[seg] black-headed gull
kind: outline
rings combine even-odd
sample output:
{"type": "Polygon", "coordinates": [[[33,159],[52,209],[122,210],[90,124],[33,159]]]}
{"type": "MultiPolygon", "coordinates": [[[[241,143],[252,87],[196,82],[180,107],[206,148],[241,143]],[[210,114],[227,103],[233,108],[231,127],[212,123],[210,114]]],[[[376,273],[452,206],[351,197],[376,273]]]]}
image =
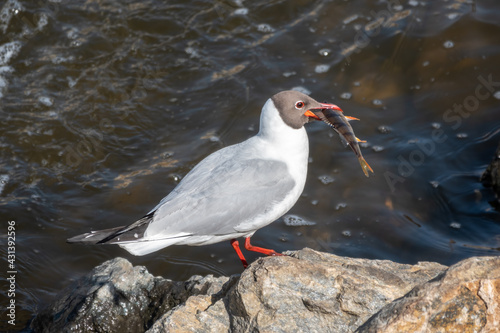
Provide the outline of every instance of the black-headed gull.
{"type": "Polygon", "coordinates": [[[117,244],[134,255],[145,255],[172,245],[205,245],[229,240],[246,268],[247,263],[239,247],[237,238],[245,237],[245,249],[271,255],[282,255],[273,250],[252,246],[249,239],[256,231],[281,217],[295,204],[303,190],[306,179],[309,149],[308,138],[304,125],[311,119],[319,120],[318,112],[326,109],[342,111],[334,104],[323,104],[302,93],[295,91],[283,91],[268,99],[261,112],[259,133],[241,143],[226,147],[211,154],[194,167],[181,181],[175,189],[144,217],[128,226],[90,232],[68,239],[68,243],[117,244]]]}

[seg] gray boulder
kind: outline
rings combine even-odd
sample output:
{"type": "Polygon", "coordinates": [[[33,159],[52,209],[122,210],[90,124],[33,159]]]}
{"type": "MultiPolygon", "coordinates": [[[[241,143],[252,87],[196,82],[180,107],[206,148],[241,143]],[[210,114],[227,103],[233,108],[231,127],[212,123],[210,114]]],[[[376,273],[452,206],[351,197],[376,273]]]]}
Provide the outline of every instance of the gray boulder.
{"type": "Polygon", "coordinates": [[[433,280],[418,286],[405,296],[390,303],[358,329],[357,332],[398,332],[500,332],[500,257],[474,257],[460,262],[452,266],[433,280]]]}
{"type": "Polygon", "coordinates": [[[168,312],[158,320],[148,332],[255,332],[351,332],[386,304],[410,291],[413,286],[425,282],[443,271],[446,267],[432,263],[421,263],[415,266],[398,264],[388,261],[380,261],[346,258],[306,249],[301,251],[288,253],[293,257],[271,257],[259,259],[243,272],[241,277],[222,299],[212,302],[209,295],[205,296],[199,295],[185,305],[168,312]]]}
{"type": "Polygon", "coordinates": [[[488,332],[499,324],[500,258],[494,257],[470,258],[450,267],[430,262],[421,262],[415,265],[406,265],[383,260],[354,259],[305,249],[297,252],[288,252],[289,256],[260,258],[249,266],[242,274],[229,277],[195,276],[182,283],[151,276],[143,267],[133,267],[127,260],[119,258],[106,262],[62,293],[61,298],[37,316],[31,325],[36,331],[49,332],[209,332],[349,332],[401,332],[405,331],[422,332],[432,331],[441,332],[465,331],[488,332]]]}
{"type": "Polygon", "coordinates": [[[177,282],[158,277],[154,277],[142,266],[133,267],[130,262],[122,258],[115,258],[96,267],[87,275],[83,277],[62,291],[54,303],[39,313],[32,322],[31,327],[35,332],[143,332],[168,310],[186,301],[189,296],[209,292],[213,289],[221,289],[223,283],[230,279],[226,277],[216,278],[195,276],[184,282],[177,282]]]}

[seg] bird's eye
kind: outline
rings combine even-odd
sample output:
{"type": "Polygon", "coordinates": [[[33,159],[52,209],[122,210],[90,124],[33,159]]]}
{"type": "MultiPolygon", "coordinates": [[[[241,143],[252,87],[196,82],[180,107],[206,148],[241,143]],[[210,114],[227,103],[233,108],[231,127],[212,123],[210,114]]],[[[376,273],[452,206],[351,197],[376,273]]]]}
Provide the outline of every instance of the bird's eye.
{"type": "Polygon", "coordinates": [[[295,108],[298,109],[302,109],[305,105],[303,101],[297,101],[295,104],[295,108]]]}

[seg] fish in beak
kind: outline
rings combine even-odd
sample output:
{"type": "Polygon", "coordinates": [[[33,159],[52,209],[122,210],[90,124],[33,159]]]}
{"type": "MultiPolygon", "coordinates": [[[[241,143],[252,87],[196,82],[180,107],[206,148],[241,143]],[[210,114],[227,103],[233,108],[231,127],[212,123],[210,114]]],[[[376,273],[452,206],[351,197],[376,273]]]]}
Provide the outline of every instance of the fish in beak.
{"type": "Polygon", "coordinates": [[[332,104],[320,103],[320,107],[311,108],[304,114],[311,119],[323,121],[335,130],[339,135],[349,146],[356,155],[357,156],[362,169],[367,178],[369,175],[369,171],[373,173],[373,171],[362,155],[358,142],[366,142],[357,138],[349,122],[351,120],[360,120],[353,117],[345,116],[341,108],[336,105],[332,104]]]}

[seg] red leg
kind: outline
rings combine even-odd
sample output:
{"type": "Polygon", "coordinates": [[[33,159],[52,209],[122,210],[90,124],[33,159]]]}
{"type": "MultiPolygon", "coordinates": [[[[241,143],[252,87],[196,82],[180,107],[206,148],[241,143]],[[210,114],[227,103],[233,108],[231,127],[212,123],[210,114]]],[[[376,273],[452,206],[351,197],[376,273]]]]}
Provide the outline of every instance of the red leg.
{"type": "Polygon", "coordinates": [[[233,239],[230,241],[232,246],[236,252],[244,267],[245,268],[247,268],[248,264],[241,251],[239,246],[239,242],[235,239],[233,239]]]}
{"type": "Polygon", "coordinates": [[[250,237],[246,237],[245,240],[245,247],[247,250],[257,252],[262,253],[269,256],[283,256],[283,254],[277,252],[271,249],[267,249],[259,247],[254,246],[250,244],[250,237]]]}

